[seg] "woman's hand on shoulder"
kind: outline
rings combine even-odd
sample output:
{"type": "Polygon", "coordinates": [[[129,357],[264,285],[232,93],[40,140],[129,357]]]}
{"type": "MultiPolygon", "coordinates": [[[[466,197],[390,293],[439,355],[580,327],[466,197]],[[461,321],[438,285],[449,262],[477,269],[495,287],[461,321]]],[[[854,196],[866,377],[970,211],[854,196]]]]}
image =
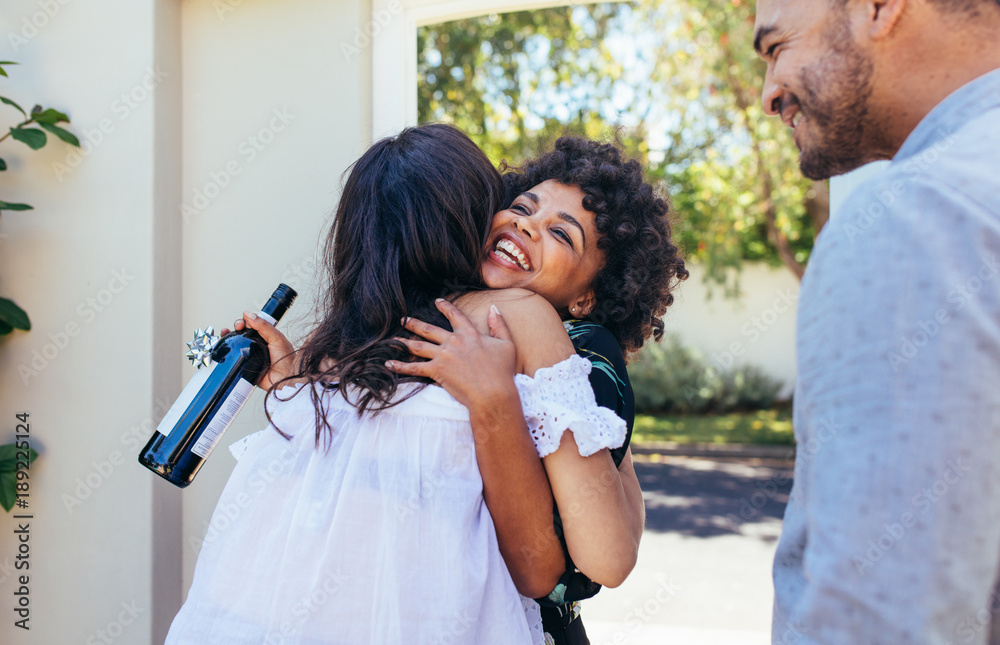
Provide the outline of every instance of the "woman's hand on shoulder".
{"type": "Polygon", "coordinates": [[[435,304],[452,324],[453,332],[410,317],[404,321],[404,328],[425,340],[397,339],[407,346],[412,355],[426,360],[412,362],[388,361],[385,365],[398,374],[430,378],[440,385],[462,404],[471,409],[509,400],[513,390],[513,376],[516,370],[516,350],[505,321],[496,307],[492,307],[487,319],[490,334],[483,334],[457,306],[441,298],[435,304]]]}
{"type": "Polygon", "coordinates": [[[522,289],[506,289],[488,292],[508,324],[511,337],[517,349],[521,371],[532,377],[537,369],[553,365],[570,357],[575,351],[560,317],[552,305],[542,297],[532,292],[522,289]]]}

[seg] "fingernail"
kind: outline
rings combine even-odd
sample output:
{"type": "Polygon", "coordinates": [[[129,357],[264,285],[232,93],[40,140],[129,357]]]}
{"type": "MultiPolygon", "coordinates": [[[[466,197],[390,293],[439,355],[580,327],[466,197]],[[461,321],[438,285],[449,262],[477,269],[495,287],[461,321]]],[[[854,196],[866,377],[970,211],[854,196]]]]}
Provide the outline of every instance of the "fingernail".
{"type": "Polygon", "coordinates": [[[438,298],[434,301],[437,303],[445,302],[444,301],[444,299],[442,298],[438,298]]]}
{"type": "Polygon", "coordinates": [[[495,305],[491,305],[490,307],[490,311],[494,314],[498,316],[502,316],[499,311],[495,305]]]}
{"type": "Polygon", "coordinates": [[[244,312],[244,315],[250,318],[251,319],[256,319],[257,317],[255,313],[251,312],[244,312]]]}

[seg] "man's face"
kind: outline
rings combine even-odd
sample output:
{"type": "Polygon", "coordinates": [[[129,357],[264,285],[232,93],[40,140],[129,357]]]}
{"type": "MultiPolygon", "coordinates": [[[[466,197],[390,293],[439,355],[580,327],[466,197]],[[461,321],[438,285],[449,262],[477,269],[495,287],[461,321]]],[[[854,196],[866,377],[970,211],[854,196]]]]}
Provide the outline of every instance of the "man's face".
{"type": "Polygon", "coordinates": [[[878,132],[871,106],[873,64],[868,56],[853,41],[847,14],[832,0],[758,0],[754,46],[767,64],[762,100],[765,113],[777,115],[794,130],[793,137],[800,151],[800,167],[805,176],[818,180],[850,171],[876,158],[873,154],[878,132]]]}

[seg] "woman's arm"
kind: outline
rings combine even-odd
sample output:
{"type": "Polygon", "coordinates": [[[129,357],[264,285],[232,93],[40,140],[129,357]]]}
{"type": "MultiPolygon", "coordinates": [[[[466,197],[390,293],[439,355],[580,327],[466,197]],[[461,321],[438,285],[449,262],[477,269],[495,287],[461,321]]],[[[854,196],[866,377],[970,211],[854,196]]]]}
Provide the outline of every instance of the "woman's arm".
{"type": "MultiPolygon", "coordinates": [[[[519,355],[496,308],[488,316],[491,336],[484,335],[452,304],[441,300],[437,305],[453,325],[454,334],[411,318],[405,328],[433,342],[403,340],[415,355],[430,360],[413,363],[388,362],[389,367],[398,373],[432,378],[469,409],[486,504],[494,521],[500,549],[516,587],[527,597],[544,597],[554,588],[565,568],[563,551],[552,525],[553,500],[547,477],[527,428],[513,376],[519,365],[519,355]]],[[[562,339],[542,334],[537,341],[547,343],[547,349],[539,351],[558,363],[558,357],[572,352],[572,347],[563,331],[562,339]]],[[[522,313],[545,315],[537,303],[518,309],[522,313]]],[[[554,317],[551,306],[542,301],[554,317]]]]}
{"type": "MultiPolygon", "coordinates": [[[[634,566],[644,519],[644,510],[637,480],[629,458],[617,469],[607,449],[589,457],[581,457],[574,440],[565,433],[558,450],[545,458],[545,469],[561,515],[568,548],[577,567],[595,582],[612,586],[620,584],[634,566]]],[[[537,369],[558,363],[574,353],[561,322],[549,304],[537,296],[522,291],[520,297],[508,298],[495,294],[526,374],[533,375],[537,369]]],[[[512,384],[512,371],[505,376],[492,368],[490,358],[474,360],[464,352],[434,354],[439,370],[446,373],[451,383],[442,385],[467,406],[479,425],[477,432],[490,435],[500,428],[487,415],[502,403],[475,396],[479,376],[493,383],[512,384]],[[459,378],[453,376],[471,370],[477,374],[459,378]]],[[[532,543],[550,548],[554,537],[550,516],[545,518],[545,533],[540,533],[533,518],[535,537],[519,542],[518,548],[533,554],[532,543]],[[540,536],[550,534],[544,541],[540,536]]],[[[421,323],[410,330],[437,343],[449,343],[455,340],[449,332],[421,323]],[[430,328],[435,330],[434,337],[426,335],[430,328]]],[[[519,431],[527,438],[520,402],[515,390],[513,398],[508,393],[506,405],[517,413],[519,431]]],[[[506,495],[511,522],[525,522],[526,518],[516,516],[531,511],[506,495]]],[[[440,305],[459,334],[456,321],[465,318],[451,304],[440,305]]],[[[417,342],[411,344],[418,356],[431,357],[435,344],[417,342]]],[[[546,596],[565,567],[560,563],[555,578],[544,578],[549,588],[533,597],[546,596]]],[[[516,477],[517,469],[527,464],[519,460],[510,464],[510,475],[516,477]]],[[[505,521],[493,513],[499,534],[505,521]]],[[[517,562],[507,561],[513,575],[517,562]]]]}
{"type": "Polygon", "coordinates": [[[567,547],[577,568],[593,581],[609,587],[619,586],[634,568],[645,517],[643,501],[629,451],[619,469],[615,467],[608,449],[587,457],[580,455],[571,433],[566,432],[557,450],[543,459],[554,497],[560,510],[567,547]]]}

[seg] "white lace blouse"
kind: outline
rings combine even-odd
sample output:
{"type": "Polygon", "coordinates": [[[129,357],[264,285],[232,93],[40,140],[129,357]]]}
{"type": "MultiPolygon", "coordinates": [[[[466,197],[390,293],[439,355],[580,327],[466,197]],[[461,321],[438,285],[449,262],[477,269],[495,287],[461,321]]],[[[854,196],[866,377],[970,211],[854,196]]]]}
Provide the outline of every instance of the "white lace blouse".
{"type": "MultiPolygon", "coordinates": [[[[238,462],[217,505],[198,559],[191,589],[169,632],[165,645],[220,643],[278,645],[409,643],[543,644],[544,640],[537,604],[518,595],[499,551],[494,526],[484,502],[467,410],[438,386],[427,386],[407,400],[374,416],[360,416],[337,389],[326,391],[333,437],[329,452],[314,448],[314,408],[304,386],[282,388],[284,402],[268,401],[274,424],[292,438],[288,441],[270,427],[231,446],[238,462]]],[[[618,447],[625,439],[625,424],[610,411],[596,406],[587,378],[591,362],[574,355],[562,363],[515,380],[540,454],[555,449],[564,430],[572,427],[579,446],[618,447]]],[[[401,396],[416,386],[407,383],[400,388],[401,396]]]]}

